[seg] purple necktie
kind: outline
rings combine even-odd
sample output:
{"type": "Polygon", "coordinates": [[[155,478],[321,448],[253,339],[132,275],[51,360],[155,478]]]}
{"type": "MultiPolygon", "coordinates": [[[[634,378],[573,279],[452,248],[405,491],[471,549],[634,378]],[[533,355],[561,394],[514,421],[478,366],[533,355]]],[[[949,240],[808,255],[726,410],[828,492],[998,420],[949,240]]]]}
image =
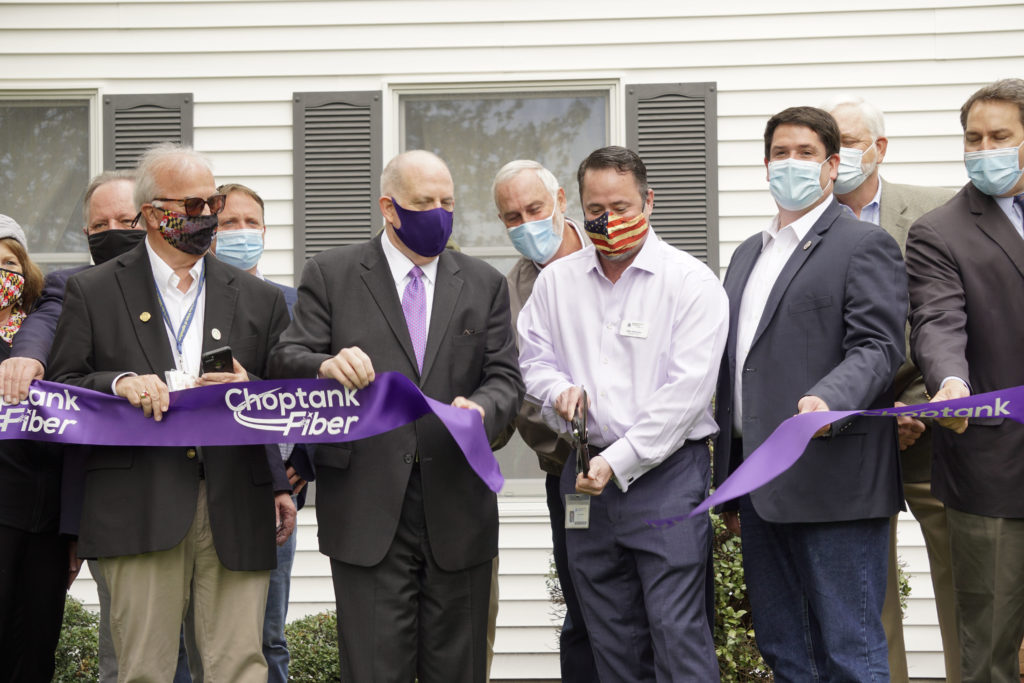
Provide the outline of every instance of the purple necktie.
{"type": "Polygon", "coordinates": [[[414,266],[409,272],[410,279],[405,288],[402,299],[402,307],[409,331],[419,372],[422,372],[426,340],[426,303],[425,288],[421,278],[423,272],[419,266],[414,266]]]}

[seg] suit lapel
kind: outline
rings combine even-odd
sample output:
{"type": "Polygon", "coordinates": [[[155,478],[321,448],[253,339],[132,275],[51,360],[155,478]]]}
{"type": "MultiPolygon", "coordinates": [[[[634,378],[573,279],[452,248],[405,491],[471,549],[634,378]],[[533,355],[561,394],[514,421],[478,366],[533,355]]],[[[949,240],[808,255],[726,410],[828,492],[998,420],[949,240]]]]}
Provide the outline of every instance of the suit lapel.
{"type": "MultiPolygon", "coordinates": [[[[395,283],[386,259],[378,236],[373,238],[362,262],[363,270],[361,277],[371,296],[387,322],[413,368],[416,368],[416,361],[408,328],[397,292],[395,283]]],[[[429,333],[428,335],[428,351],[429,349],[429,333]]]]}
{"type": "Polygon", "coordinates": [[[164,371],[175,368],[175,364],[160,306],[145,244],[140,245],[118,259],[119,268],[115,275],[120,289],[140,347],[150,367],[151,372],[162,378],[164,371]]]}
{"type": "Polygon", "coordinates": [[[880,226],[884,229],[899,243],[901,250],[905,250],[905,243],[911,222],[906,214],[909,207],[903,195],[893,189],[893,185],[889,184],[881,178],[882,190],[880,201],[880,211],[879,218],[880,226]]]}
{"type": "Polygon", "coordinates": [[[977,190],[972,184],[968,189],[971,212],[978,216],[976,225],[1004,251],[1021,275],[1024,276],[1024,241],[995,200],[977,190]]]}
{"type": "Polygon", "coordinates": [[[794,252],[787,261],[775,282],[770,293],[756,331],[751,343],[751,349],[755,345],[773,318],[790,283],[816,248],[823,238],[824,234],[832,224],[841,214],[841,209],[833,197],[829,206],[822,215],[815,223],[804,239],[798,244],[794,252]]]}
{"type": "MultiPolygon", "coordinates": [[[[237,308],[238,290],[234,283],[234,274],[217,261],[215,256],[208,254],[205,256],[206,282],[204,287],[205,299],[205,309],[201,347],[204,352],[229,344],[234,319],[237,308]],[[215,338],[213,332],[215,328],[218,333],[215,338]]],[[[260,372],[260,368],[246,368],[252,372],[260,372]]]]}
{"type": "Polygon", "coordinates": [[[724,285],[730,305],[730,322],[727,347],[730,367],[735,368],[736,337],[738,326],[739,311],[743,292],[762,249],[763,242],[760,233],[741,246],[732,256],[727,273],[724,285]]]}
{"type": "Polygon", "coordinates": [[[463,281],[457,275],[459,269],[455,261],[448,252],[444,251],[439,257],[430,322],[425,349],[423,371],[420,379],[427,376],[442,344],[463,285],[463,281]]]}

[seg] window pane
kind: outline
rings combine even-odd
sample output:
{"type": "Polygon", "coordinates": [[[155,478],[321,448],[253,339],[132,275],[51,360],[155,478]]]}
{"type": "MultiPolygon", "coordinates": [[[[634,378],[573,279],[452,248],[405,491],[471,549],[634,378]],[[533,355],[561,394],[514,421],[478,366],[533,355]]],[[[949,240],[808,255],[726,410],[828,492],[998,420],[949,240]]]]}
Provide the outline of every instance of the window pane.
{"type": "MultiPolygon", "coordinates": [[[[460,247],[482,256],[502,273],[508,272],[518,256],[504,233],[505,229],[498,219],[491,192],[491,184],[496,173],[505,163],[517,159],[535,159],[553,172],[565,190],[568,203],[567,216],[580,220],[582,216],[575,177],[577,166],[591,151],[608,144],[608,95],[606,91],[575,91],[543,94],[517,93],[453,95],[410,95],[401,97],[400,149],[427,149],[440,155],[450,167],[455,184],[456,202],[454,236],[460,247]]],[[[540,479],[545,476],[538,466],[536,456],[517,435],[496,454],[506,479],[540,479]]],[[[523,489],[539,496],[542,490],[536,487],[523,489]]]]}
{"type": "MultiPolygon", "coordinates": [[[[425,149],[437,152],[448,164],[454,177],[456,205],[454,235],[461,248],[504,248],[510,257],[514,253],[497,218],[490,188],[495,174],[505,163],[517,159],[535,159],[551,170],[565,189],[569,201],[568,216],[578,219],[581,215],[575,172],[580,161],[593,150],[607,144],[607,91],[582,91],[546,94],[515,93],[454,95],[408,95],[401,98],[401,149],[425,149]]],[[[487,258],[497,267],[497,259],[487,258]]]]}
{"type": "Polygon", "coordinates": [[[45,266],[45,253],[77,252],[83,256],[78,263],[88,263],[87,243],[81,229],[83,224],[81,200],[90,177],[89,160],[89,104],[87,100],[0,100],[0,212],[12,216],[25,230],[32,259],[45,266]]]}

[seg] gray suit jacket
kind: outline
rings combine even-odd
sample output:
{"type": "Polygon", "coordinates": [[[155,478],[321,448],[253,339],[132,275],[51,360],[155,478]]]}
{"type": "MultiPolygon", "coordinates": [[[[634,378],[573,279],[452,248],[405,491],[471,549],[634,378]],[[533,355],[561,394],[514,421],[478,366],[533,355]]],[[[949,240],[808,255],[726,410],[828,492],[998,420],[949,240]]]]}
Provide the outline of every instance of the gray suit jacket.
{"type": "MultiPolygon", "coordinates": [[[[365,243],[328,250],[308,261],[302,274],[293,321],[270,358],[273,377],[313,377],[323,361],[344,347],[358,346],[370,356],[376,373],[399,371],[417,383],[425,394],[447,404],[461,394],[485,408],[485,429],[492,441],[513,421],[524,395],[509,312],[509,297],[505,278],[483,261],[448,250],[440,254],[422,375],[418,371],[401,303],[378,236],[365,243]]],[[[356,442],[318,445],[314,457],[317,474],[317,511],[320,551],[336,560],[360,566],[374,566],[384,558],[394,538],[415,456],[419,457],[427,528],[435,561],[445,570],[456,571],[490,560],[497,554],[497,510],[495,494],[475,475],[453,439],[436,416],[430,415],[390,432],[356,442]]]]}
{"type": "MultiPolygon", "coordinates": [[[[818,395],[834,410],[891,406],[890,384],[904,356],[904,333],[907,305],[905,272],[897,243],[880,228],[848,217],[834,199],[787,262],[772,289],[743,368],[736,368],[736,327],[743,290],[763,246],[760,232],[747,240],[734,252],[724,285],[730,300],[730,332],[716,396],[716,416],[721,430],[715,448],[715,482],[720,483],[787,418],[795,414],[800,397],[818,395]],[[733,439],[733,405],[743,400],[742,452],[733,439]],[[743,371],[743,397],[734,397],[734,373],[743,371]]],[[[853,418],[834,424],[831,436],[813,440],[802,457],[791,469],[750,495],[759,516],[770,522],[829,522],[892,516],[902,505],[902,490],[899,482],[895,420],[878,418],[853,418]]]]}
{"type": "MultiPolygon", "coordinates": [[[[161,315],[148,255],[144,243],[125,254],[69,278],[47,372],[47,379],[108,393],[116,376],[127,371],[161,376],[175,365],[161,315]]],[[[87,458],[78,555],[93,558],[135,554],[172,548],[184,538],[193,520],[199,488],[198,462],[185,448],[92,446],[87,458]]],[[[271,469],[286,482],[280,458],[268,459],[264,446],[205,447],[205,470],[211,527],[219,559],[230,570],[264,570],[276,567],[274,489],[271,469]]],[[[230,344],[233,355],[253,376],[263,375],[270,349],[289,320],[283,296],[277,288],[225,264],[209,254],[205,256],[206,272],[203,351],[230,344]],[[220,331],[219,339],[212,338],[213,327],[220,331]]]]}
{"type": "MultiPolygon", "coordinates": [[[[954,191],[946,188],[887,183],[884,179],[880,179],[882,188],[880,203],[880,226],[896,239],[901,249],[905,250],[907,235],[911,225],[923,214],[943,204],[953,196],[954,191]]],[[[901,453],[902,476],[905,483],[929,481],[931,473],[932,430],[930,426],[913,445],[901,453]]],[[[908,321],[906,339],[907,358],[897,373],[894,386],[896,400],[910,405],[927,401],[923,377],[910,358],[909,341],[910,326],[908,321]]]]}
{"type": "MultiPolygon", "coordinates": [[[[907,244],[907,265],[911,298],[912,352],[931,393],[935,393],[944,377],[955,376],[968,380],[973,394],[1024,384],[1024,362],[1020,353],[1024,334],[1024,241],[994,200],[967,183],[947,204],[921,217],[911,228],[907,244]]],[[[1024,456],[1024,425],[1002,418],[973,419],[962,436],[937,426],[934,435],[932,492],[949,507],[969,513],[997,517],[1024,518],[1024,456]]]]}

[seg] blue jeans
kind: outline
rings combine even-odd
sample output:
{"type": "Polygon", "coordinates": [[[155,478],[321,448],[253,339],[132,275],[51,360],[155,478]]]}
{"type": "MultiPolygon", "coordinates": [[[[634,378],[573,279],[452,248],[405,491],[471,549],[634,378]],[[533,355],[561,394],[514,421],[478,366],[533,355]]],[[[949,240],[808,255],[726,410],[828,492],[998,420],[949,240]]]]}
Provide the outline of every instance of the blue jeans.
{"type": "Polygon", "coordinates": [[[263,629],[263,652],[268,668],[268,683],[286,683],[288,679],[289,653],[284,635],[290,591],[290,578],[296,547],[297,528],[285,543],[277,548],[277,567],[271,573],[263,629]]]}
{"type": "Polygon", "coordinates": [[[770,523],[759,518],[747,495],[740,500],[744,573],[752,608],[756,641],[761,654],[774,673],[776,683],[864,683],[889,681],[887,645],[880,614],[885,597],[889,524],[889,518],[820,523],[770,523]]]}

